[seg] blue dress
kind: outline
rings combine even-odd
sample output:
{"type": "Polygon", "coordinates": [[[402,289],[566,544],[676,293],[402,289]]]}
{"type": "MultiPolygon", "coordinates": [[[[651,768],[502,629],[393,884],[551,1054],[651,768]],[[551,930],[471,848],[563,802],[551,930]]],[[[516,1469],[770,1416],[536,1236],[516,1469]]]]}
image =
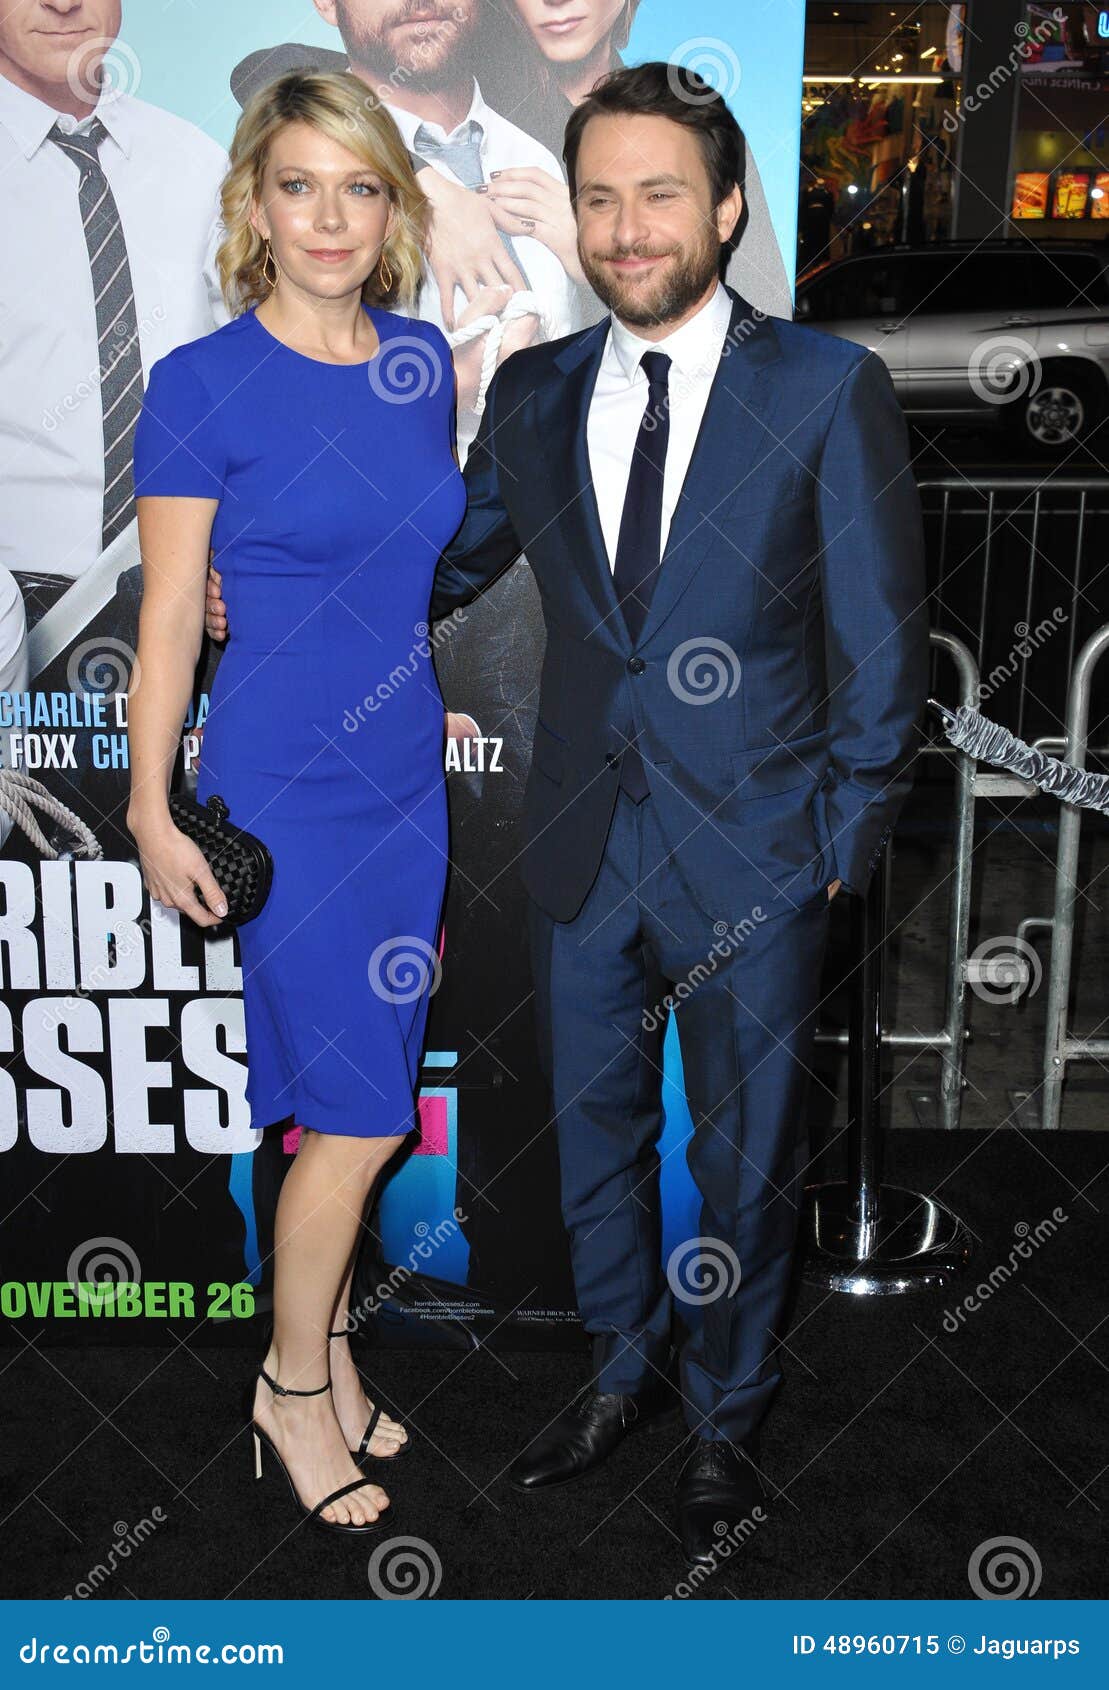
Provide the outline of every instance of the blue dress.
{"type": "Polygon", "coordinates": [[[273,889],[260,916],[240,929],[251,1120],[257,1128],[288,1117],[315,1131],[373,1138],[409,1132],[429,998],[439,980],[438,935],[447,861],[447,820],[443,762],[444,708],[431,660],[427,619],[435,564],[462,519],[466,495],[452,454],[453,382],[449,348],[435,326],[369,307],[381,343],[373,361],[334,366],[285,347],[249,310],[210,335],[176,349],[153,366],[133,450],[136,494],[218,498],[212,540],[231,632],[217,673],[203,739],[197,798],[222,795],[234,822],[261,837],[274,857],[273,889]]]}

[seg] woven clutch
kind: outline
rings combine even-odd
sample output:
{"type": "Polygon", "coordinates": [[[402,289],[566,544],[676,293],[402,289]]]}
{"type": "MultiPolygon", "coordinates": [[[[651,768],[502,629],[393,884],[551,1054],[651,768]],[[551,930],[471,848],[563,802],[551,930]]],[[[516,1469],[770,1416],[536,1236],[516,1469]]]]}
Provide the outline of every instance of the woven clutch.
{"type": "Polygon", "coordinates": [[[220,925],[237,926],[254,919],[263,907],[272,883],[273,861],[268,849],[255,835],[228,823],[229,809],[221,797],[213,794],[204,807],[184,795],[170,795],[169,806],[175,825],[195,843],[203,854],[226,899],[228,911],[220,925]]]}

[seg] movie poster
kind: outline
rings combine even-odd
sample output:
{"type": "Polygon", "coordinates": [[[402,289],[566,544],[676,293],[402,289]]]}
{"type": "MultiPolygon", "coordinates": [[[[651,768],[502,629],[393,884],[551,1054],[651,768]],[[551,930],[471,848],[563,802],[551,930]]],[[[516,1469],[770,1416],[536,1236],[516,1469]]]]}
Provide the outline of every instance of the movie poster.
{"type": "MultiPolygon", "coordinates": [[[[119,1321],[156,1340],[165,1316],[228,1322],[267,1307],[274,1207],[300,1124],[250,1119],[238,949],[233,934],[206,936],[146,897],[127,824],[127,692],[135,659],[141,580],[129,452],[144,383],[157,359],[227,321],[216,265],[226,150],[242,107],[267,80],[294,66],[353,69],[388,107],[410,151],[437,179],[435,251],[449,256],[458,240],[503,242],[484,189],[499,170],[526,169],[542,210],[533,233],[508,242],[529,294],[504,345],[571,334],[601,314],[579,271],[560,147],[566,117],[596,76],[618,63],[662,57],[698,70],[727,96],[748,135],[745,229],[728,278],[760,310],[790,314],[795,230],[803,13],[790,8],[773,19],[753,0],[582,0],[577,21],[552,16],[539,0],[451,0],[423,32],[402,28],[407,0],[306,0],[280,8],[206,0],[170,7],[88,0],[84,34],[51,38],[18,3],[0,18],[0,193],[6,225],[21,234],[0,295],[0,427],[4,520],[0,525],[0,1140],[6,1175],[0,1246],[8,1317],[59,1323],[67,1339],[120,1340],[119,1321]],[[17,67],[64,52],[72,110],[52,110],[24,86],[17,67]],[[451,131],[424,120],[432,83],[456,121],[451,131]],[[99,1294],[97,1283],[148,1289],[99,1294]],[[54,1285],[52,1300],[19,1286],[54,1285]]],[[[355,1292],[397,1342],[556,1341],[576,1328],[552,1128],[536,1055],[516,826],[530,755],[544,629],[527,561],[521,558],[447,640],[428,630],[446,706],[452,870],[417,1111],[409,1144],[392,1165],[355,1292]]],[[[488,380],[485,336],[458,333],[490,312],[481,288],[446,284],[429,262],[417,309],[455,337],[459,454],[466,455],[488,380]]],[[[676,1038],[667,1045],[665,1198],[674,1237],[691,1235],[696,1202],[681,1151],[687,1127],[676,1038]]],[[[219,649],[206,647],[181,745],[178,788],[194,787],[219,649]]]]}

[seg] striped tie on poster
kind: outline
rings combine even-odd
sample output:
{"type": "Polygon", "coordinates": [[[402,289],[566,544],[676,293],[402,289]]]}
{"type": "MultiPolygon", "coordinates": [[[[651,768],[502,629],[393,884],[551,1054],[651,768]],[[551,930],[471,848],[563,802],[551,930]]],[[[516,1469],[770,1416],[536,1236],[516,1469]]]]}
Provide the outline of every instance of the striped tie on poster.
{"type": "Polygon", "coordinates": [[[79,203],[91,270],[96,316],[104,442],[104,488],[101,547],[107,547],[132,518],[134,503],[132,459],[134,431],[143,396],[142,365],[131,275],[126,244],[117,205],[99,159],[99,146],[107,132],[98,118],[93,120],[86,133],[65,133],[56,123],[48,138],[79,165],[79,203]]]}

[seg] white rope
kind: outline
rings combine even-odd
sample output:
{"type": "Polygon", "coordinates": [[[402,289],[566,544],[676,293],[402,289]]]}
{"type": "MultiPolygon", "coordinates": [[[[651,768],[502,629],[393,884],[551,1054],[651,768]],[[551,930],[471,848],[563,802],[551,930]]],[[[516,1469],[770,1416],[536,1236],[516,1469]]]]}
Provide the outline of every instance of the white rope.
{"type": "Polygon", "coordinates": [[[536,316],[541,323],[541,339],[550,339],[552,324],[550,311],[533,291],[520,291],[513,294],[499,314],[486,314],[447,335],[452,350],[467,345],[482,336],[486,336],[476,402],[473,408],[476,415],[480,416],[484,409],[487,391],[497,367],[505,331],[510,322],[529,316],[536,316]]]}
{"type": "Polygon", "coordinates": [[[21,771],[0,769],[0,806],[24,832],[42,856],[51,860],[58,860],[62,853],[51,847],[38,824],[34,812],[36,808],[44,815],[64,824],[69,830],[78,846],[76,854],[91,859],[103,857],[103,850],[95,835],[73,811],[49,793],[43,785],[21,771]]]}

